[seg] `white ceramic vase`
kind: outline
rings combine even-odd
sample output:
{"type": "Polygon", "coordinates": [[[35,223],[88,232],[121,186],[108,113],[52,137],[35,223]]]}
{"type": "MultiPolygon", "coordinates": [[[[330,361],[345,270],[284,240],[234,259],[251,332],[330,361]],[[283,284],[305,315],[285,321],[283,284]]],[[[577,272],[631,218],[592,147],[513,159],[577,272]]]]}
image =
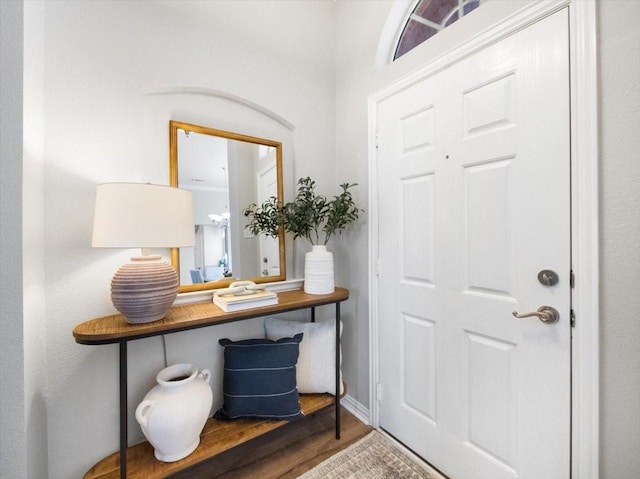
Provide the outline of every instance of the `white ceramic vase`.
{"type": "Polygon", "coordinates": [[[328,294],[333,293],[335,289],[334,280],[334,275],[333,254],[327,250],[325,245],[313,245],[312,251],[305,253],[305,260],[304,283],[304,292],[310,294],[328,294]]]}
{"type": "Polygon", "coordinates": [[[150,390],[136,409],[135,416],[145,436],[154,448],[155,457],[162,462],[174,462],[186,457],[196,449],[200,441],[200,435],[209,416],[212,404],[212,395],[209,369],[200,371],[191,364],[176,364],[161,370],[156,377],[158,384],[150,390]]]}

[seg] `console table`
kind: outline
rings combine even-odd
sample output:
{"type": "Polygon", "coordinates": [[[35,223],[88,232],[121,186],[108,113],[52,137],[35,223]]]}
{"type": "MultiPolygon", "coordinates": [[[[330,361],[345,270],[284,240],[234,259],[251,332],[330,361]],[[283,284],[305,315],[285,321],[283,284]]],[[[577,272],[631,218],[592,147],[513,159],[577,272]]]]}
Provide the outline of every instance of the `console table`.
{"type": "MultiPolygon", "coordinates": [[[[128,415],[127,392],[127,343],[138,339],[266,316],[296,310],[311,309],[311,321],[315,321],[315,307],[334,304],[336,316],[336,353],[335,362],[336,392],[340,390],[340,303],[348,299],[349,290],[337,287],[333,293],[325,295],[309,295],[300,290],[278,292],[279,304],[227,313],[210,302],[187,304],[173,307],[163,320],[142,324],[130,324],[119,314],[93,319],[77,325],[72,332],[77,343],[88,345],[119,344],[120,430],[120,451],[101,460],[84,475],[85,479],[128,478],[164,478],[194,465],[226,450],[287,424],[283,421],[255,419],[244,419],[229,421],[220,421],[210,418],[204,428],[199,446],[190,456],[172,463],[164,463],[156,460],[153,455],[153,447],[147,442],[128,447],[127,419],[128,415]]],[[[335,404],[335,438],[340,439],[340,395],[316,394],[300,395],[301,408],[305,414],[310,414],[335,404]]]]}

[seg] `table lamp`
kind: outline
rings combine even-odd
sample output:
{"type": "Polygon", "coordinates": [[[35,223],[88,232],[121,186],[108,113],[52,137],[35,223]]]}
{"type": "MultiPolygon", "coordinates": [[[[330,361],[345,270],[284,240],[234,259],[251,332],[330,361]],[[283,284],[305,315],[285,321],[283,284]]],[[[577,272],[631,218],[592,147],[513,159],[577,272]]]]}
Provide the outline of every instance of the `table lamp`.
{"type": "Polygon", "coordinates": [[[120,267],[111,281],[111,296],[113,304],[129,323],[146,323],[164,318],[176,299],[179,282],[177,272],[171,265],[161,260],[161,256],[149,254],[149,248],[161,248],[191,246],[195,244],[193,204],[192,195],[189,191],[167,186],[135,183],[108,183],[98,185],[96,192],[92,247],[141,248],[141,256],[131,257],[131,262],[120,267]]]}

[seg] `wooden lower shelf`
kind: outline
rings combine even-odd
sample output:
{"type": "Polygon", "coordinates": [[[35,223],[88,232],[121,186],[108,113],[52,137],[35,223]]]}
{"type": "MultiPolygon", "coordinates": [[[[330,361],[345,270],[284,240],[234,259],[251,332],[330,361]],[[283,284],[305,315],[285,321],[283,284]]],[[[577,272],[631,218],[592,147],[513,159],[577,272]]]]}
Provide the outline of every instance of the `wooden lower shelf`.
{"type": "MultiPolygon", "coordinates": [[[[147,441],[127,448],[127,479],[153,479],[168,478],[173,474],[195,465],[209,458],[285,425],[288,421],[283,421],[260,419],[242,419],[230,421],[222,421],[211,418],[207,422],[201,435],[201,443],[193,453],[182,460],[170,463],[165,463],[155,459],[152,447],[147,441]]],[[[120,479],[119,459],[121,455],[117,452],[103,459],[94,466],[84,475],[84,479],[120,479]]],[[[328,394],[305,394],[300,396],[301,407],[304,414],[309,415],[335,404],[335,397],[328,394]]]]}

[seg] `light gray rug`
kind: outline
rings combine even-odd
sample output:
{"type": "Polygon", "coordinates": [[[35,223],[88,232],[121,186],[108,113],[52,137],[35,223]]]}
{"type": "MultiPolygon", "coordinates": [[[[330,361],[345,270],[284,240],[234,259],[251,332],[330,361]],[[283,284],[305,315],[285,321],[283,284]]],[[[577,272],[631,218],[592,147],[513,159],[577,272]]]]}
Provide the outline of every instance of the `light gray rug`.
{"type": "Polygon", "coordinates": [[[406,453],[378,431],[374,431],[346,449],[331,457],[297,479],[447,479],[423,462],[406,453]]]}

